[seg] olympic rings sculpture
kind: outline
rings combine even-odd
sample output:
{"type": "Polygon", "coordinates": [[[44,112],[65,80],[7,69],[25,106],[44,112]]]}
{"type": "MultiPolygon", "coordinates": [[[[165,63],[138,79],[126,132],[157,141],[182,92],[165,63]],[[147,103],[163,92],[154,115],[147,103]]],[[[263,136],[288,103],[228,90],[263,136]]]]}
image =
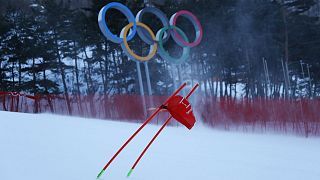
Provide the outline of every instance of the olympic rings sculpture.
{"type": "Polygon", "coordinates": [[[157,52],[164,59],[177,64],[181,63],[188,59],[190,52],[190,48],[199,45],[202,39],[203,31],[200,23],[196,16],[191,13],[191,12],[184,10],[179,11],[171,16],[169,21],[167,17],[162,11],[157,8],[153,7],[147,7],[139,11],[135,17],[131,11],[128,7],[120,3],[116,2],[112,2],[103,7],[99,12],[98,21],[100,29],[105,37],[111,41],[115,43],[120,44],[122,49],[129,58],[136,61],[144,62],[149,60],[155,56],[157,52]],[[106,21],[106,12],[111,9],[116,9],[125,15],[129,22],[122,30],[119,36],[112,33],[108,27],[106,21]],[[142,41],[151,46],[147,56],[140,56],[134,53],[130,48],[128,44],[128,41],[132,40],[137,33],[142,41]],[[186,34],[179,28],[176,25],[177,20],[180,16],[184,17],[191,22],[194,28],[196,33],[196,37],[194,41],[190,42],[186,34]],[[161,22],[163,26],[155,35],[153,31],[147,25],[142,22],[142,18],[145,13],[150,13],[156,16],[161,22]],[[176,43],[183,48],[183,51],[181,57],[177,58],[172,57],[164,48],[164,43],[167,42],[170,37],[171,36],[176,43]]]}

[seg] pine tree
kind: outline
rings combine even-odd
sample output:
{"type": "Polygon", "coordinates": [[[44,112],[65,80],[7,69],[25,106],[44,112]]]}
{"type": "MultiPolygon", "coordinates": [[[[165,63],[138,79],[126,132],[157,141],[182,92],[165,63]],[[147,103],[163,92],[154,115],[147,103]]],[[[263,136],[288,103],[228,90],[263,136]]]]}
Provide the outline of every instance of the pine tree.
{"type": "Polygon", "coordinates": [[[3,44],[4,55],[7,59],[7,61],[10,65],[9,70],[10,68],[11,77],[10,84],[8,88],[10,90],[19,92],[23,90],[23,75],[24,67],[27,63],[28,58],[27,55],[27,49],[23,47],[27,46],[26,42],[28,37],[26,26],[28,22],[28,18],[22,10],[15,8],[9,7],[6,14],[5,19],[9,24],[10,30],[6,34],[4,38],[3,44]]]}
{"type": "Polygon", "coordinates": [[[70,21],[70,7],[62,2],[62,1],[57,2],[46,0],[40,2],[40,5],[44,7],[46,23],[46,30],[47,36],[46,42],[49,47],[48,61],[50,64],[53,63],[57,66],[51,68],[56,70],[51,72],[57,72],[61,75],[62,86],[64,94],[67,104],[69,114],[72,114],[71,104],[71,100],[69,96],[69,88],[67,70],[71,68],[71,67],[65,64],[63,60],[64,60],[65,48],[69,45],[66,40],[64,35],[70,27],[71,22],[70,21]]]}
{"type": "Polygon", "coordinates": [[[5,43],[6,34],[7,34],[9,30],[9,26],[4,17],[0,14],[0,91],[5,91],[9,90],[6,88],[10,85],[9,84],[8,78],[6,72],[8,71],[7,66],[7,57],[4,55],[6,54],[5,49],[6,44],[5,43]]]}

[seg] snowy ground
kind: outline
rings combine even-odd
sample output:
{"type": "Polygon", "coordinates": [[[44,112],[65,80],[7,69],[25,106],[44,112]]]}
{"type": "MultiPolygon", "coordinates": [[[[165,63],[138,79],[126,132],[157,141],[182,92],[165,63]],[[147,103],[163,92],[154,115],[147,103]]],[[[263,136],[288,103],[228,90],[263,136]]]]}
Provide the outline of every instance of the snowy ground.
{"type": "MultiPolygon", "coordinates": [[[[320,180],[320,139],[278,135],[254,134],[247,134],[219,131],[198,127],[190,131],[182,127],[167,127],[149,150],[133,172],[129,179],[134,180],[253,180],[320,180]]],[[[139,125],[126,123],[48,115],[38,115],[0,112],[0,180],[94,180],[97,174],[113,154],[131,134],[137,129],[139,125]]],[[[141,133],[118,157],[102,177],[105,180],[116,180],[127,179],[126,175],[137,157],[159,126],[149,125],[141,133]]]]}

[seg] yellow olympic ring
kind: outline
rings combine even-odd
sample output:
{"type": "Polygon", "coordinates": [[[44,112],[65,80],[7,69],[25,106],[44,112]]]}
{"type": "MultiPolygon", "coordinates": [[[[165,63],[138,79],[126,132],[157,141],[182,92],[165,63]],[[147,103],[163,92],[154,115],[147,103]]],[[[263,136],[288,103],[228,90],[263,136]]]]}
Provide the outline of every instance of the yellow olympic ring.
{"type": "Polygon", "coordinates": [[[136,25],[141,27],[145,29],[151,36],[154,41],[154,45],[150,45],[150,50],[148,55],[146,56],[140,56],[134,53],[133,50],[131,50],[128,44],[127,39],[128,32],[134,25],[135,24],[131,22],[126,26],[123,29],[121,33],[121,37],[123,38],[123,42],[120,44],[123,46],[127,49],[128,55],[130,57],[134,60],[138,60],[143,62],[146,61],[150,60],[153,56],[154,57],[157,51],[158,46],[156,42],[156,37],[151,29],[146,25],[140,22],[136,22],[136,25]]]}

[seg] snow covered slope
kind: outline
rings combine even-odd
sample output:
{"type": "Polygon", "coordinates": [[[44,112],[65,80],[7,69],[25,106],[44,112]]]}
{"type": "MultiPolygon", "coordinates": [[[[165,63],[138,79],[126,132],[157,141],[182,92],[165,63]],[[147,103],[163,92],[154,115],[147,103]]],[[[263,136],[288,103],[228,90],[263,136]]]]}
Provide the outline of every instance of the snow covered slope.
{"type": "MultiPolygon", "coordinates": [[[[190,131],[182,127],[167,127],[149,150],[133,172],[129,179],[134,180],[254,180],[320,180],[320,139],[278,135],[246,134],[231,132],[224,132],[198,127],[190,131]]],[[[94,180],[96,176],[109,159],[128,137],[138,128],[139,124],[135,124],[47,115],[40,115],[0,112],[0,180],[94,180]]],[[[126,174],[144,147],[160,126],[148,125],[140,134],[119,156],[105,173],[102,179],[107,180],[117,180],[126,179],[126,174]]]]}

